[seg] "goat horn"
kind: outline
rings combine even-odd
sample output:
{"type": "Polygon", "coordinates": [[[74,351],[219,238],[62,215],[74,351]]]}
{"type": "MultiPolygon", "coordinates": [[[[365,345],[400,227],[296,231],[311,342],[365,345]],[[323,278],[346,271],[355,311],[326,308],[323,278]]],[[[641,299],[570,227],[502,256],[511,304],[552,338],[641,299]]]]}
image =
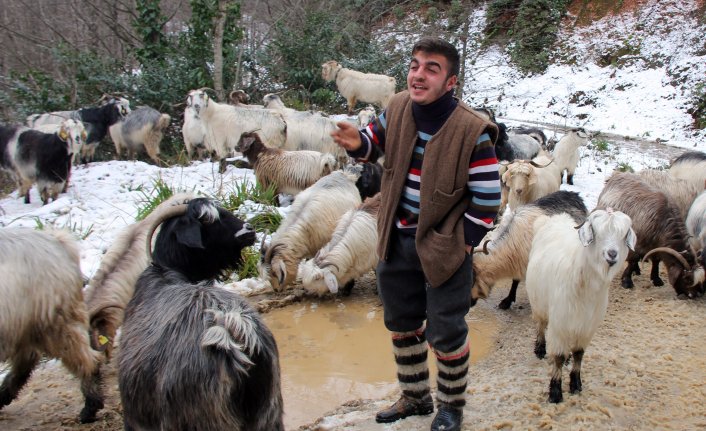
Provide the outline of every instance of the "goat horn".
{"type": "Polygon", "coordinates": [[[147,231],[147,237],[146,246],[147,254],[150,259],[152,258],[152,251],[151,246],[152,242],[152,238],[156,230],[163,222],[169,218],[184,214],[186,212],[188,205],[187,203],[184,203],[171,206],[164,211],[159,217],[155,217],[148,226],[147,231]]]}
{"type": "Polygon", "coordinates": [[[482,250],[477,250],[479,249],[474,248],[474,253],[478,253],[482,252],[483,254],[488,255],[489,254],[488,247],[487,249],[489,242],[490,244],[491,240],[487,240],[483,243],[482,250]]]}
{"type": "Polygon", "coordinates": [[[550,165],[553,161],[554,160],[550,160],[549,163],[545,164],[546,165],[541,165],[534,161],[535,160],[530,160],[529,163],[530,164],[535,167],[540,168],[546,167],[546,166],[550,165]]]}
{"type": "Polygon", "coordinates": [[[340,268],[334,263],[328,262],[320,266],[321,269],[331,266],[335,268],[336,270],[336,271],[340,272],[340,268]]]}
{"type": "Polygon", "coordinates": [[[265,230],[263,234],[262,240],[260,246],[260,250],[262,250],[265,244],[265,240],[270,231],[266,230],[265,230]]]}
{"type": "Polygon", "coordinates": [[[651,250],[642,258],[643,262],[647,260],[647,258],[653,254],[664,252],[673,256],[678,260],[687,271],[691,270],[691,266],[682,255],[673,249],[668,247],[658,247],[651,250]]]}

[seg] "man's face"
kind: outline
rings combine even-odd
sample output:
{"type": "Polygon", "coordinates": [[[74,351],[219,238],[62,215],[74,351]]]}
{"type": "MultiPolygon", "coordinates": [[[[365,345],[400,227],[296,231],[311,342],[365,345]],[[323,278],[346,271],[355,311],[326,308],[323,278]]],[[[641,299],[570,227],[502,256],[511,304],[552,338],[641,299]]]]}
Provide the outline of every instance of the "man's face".
{"type": "Polygon", "coordinates": [[[410,62],[407,80],[408,89],[412,100],[418,104],[425,105],[433,102],[452,89],[456,84],[458,78],[454,75],[448,78],[449,70],[449,65],[447,59],[441,54],[419,51],[413,54],[413,58],[410,62]]]}

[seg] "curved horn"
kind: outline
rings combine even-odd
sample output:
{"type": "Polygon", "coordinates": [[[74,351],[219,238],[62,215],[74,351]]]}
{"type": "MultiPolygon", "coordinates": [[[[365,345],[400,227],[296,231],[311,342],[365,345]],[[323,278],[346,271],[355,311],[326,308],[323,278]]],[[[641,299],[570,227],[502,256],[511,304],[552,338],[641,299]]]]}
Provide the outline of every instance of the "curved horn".
{"type": "Polygon", "coordinates": [[[530,160],[528,163],[535,167],[540,168],[546,167],[546,166],[550,165],[553,161],[553,159],[549,161],[550,162],[543,165],[538,164],[538,163],[533,160],[530,160]]]}
{"type": "Polygon", "coordinates": [[[491,240],[487,240],[483,243],[482,248],[483,249],[474,248],[473,254],[474,253],[481,253],[481,252],[486,255],[490,254],[489,253],[488,248],[487,249],[489,242],[490,244],[491,240]]]}
{"type": "Polygon", "coordinates": [[[691,266],[682,255],[673,249],[668,247],[658,247],[653,249],[646,253],[642,260],[646,261],[648,257],[654,254],[662,252],[669,254],[675,257],[682,265],[687,271],[691,270],[691,266]]]}
{"type": "Polygon", "coordinates": [[[334,263],[330,262],[327,262],[320,266],[321,270],[322,269],[326,267],[332,266],[333,267],[337,270],[336,271],[340,272],[340,268],[334,263]]]}
{"type": "Polygon", "coordinates": [[[183,204],[178,204],[165,209],[164,213],[152,220],[147,229],[147,237],[146,246],[147,254],[150,259],[152,258],[152,251],[151,246],[152,242],[152,238],[158,226],[163,222],[169,218],[184,214],[186,212],[188,205],[187,203],[181,203],[183,204]]]}

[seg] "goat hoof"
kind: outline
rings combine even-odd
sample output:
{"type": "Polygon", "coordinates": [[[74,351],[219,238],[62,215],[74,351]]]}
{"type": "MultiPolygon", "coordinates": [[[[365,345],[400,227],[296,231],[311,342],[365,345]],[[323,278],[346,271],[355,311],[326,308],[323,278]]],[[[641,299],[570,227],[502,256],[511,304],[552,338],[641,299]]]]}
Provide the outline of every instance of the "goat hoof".
{"type": "Polygon", "coordinates": [[[505,299],[501,301],[498,306],[499,309],[506,310],[510,309],[512,303],[513,302],[505,299]]]}
{"type": "Polygon", "coordinates": [[[575,376],[574,374],[570,374],[570,393],[575,394],[580,393],[582,390],[582,383],[580,377],[581,376],[575,376]]]}
{"type": "Polygon", "coordinates": [[[550,383],[549,393],[549,397],[548,401],[552,403],[559,403],[563,401],[563,397],[561,389],[561,382],[552,380],[550,383]]]}
{"type": "Polygon", "coordinates": [[[634,286],[633,282],[630,280],[622,280],[621,284],[623,288],[628,289],[632,289],[634,286]]]}
{"type": "Polygon", "coordinates": [[[543,359],[546,355],[546,344],[544,343],[536,343],[535,346],[534,352],[537,358],[539,359],[543,359]]]}
{"type": "Polygon", "coordinates": [[[655,278],[657,279],[652,279],[652,284],[657,287],[659,287],[664,286],[664,282],[659,278],[655,278]]]}

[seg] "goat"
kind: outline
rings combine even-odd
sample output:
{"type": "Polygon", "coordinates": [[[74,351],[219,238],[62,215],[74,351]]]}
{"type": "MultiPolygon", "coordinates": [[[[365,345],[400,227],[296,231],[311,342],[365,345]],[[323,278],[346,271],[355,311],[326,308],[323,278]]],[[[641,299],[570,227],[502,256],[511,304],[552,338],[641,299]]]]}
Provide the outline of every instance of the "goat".
{"type": "Polygon", "coordinates": [[[499,304],[499,309],[509,309],[511,305],[516,299],[516,293],[519,283],[525,278],[528,259],[532,241],[534,235],[535,221],[542,215],[550,216],[564,213],[568,214],[579,224],[584,221],[587,216],[588,210],[578,193],[561,190],[544,196],[531,203],[520,206],[514,211],[509,211],[504,214],[499,225],[492,233],[492,239],[484,242],[483,247],[475,249],[473,259],[474,279],[471,291],[473,304],[480,298],[487,298],[496,282],[503,279],[513,279],[509,294],[499,304]]]}
{"type": "Polygon", "coordinates": [[[274,337],[252,306],[235,292],[215,286],[212,281],[225,271],[240,266],[241,250],[255,242],[255,232],[249,225],[207,199],[195,198],[186,205],[173,207],[174,215],[163,221],[155,243],[151,264],[140,276],[135,286],[134,296],[127,305],[117,358],[118,368],[118,382],[123,410],[125,429],[181,429],[259,431],[284,431],[278,350],[274,337]]]}
{"type": "Polygon", "coordinates": [[[357,119],[357,125],[360,129],[367,127],[370,123],[375,118],[377,114],[374,105],[368,105],[362,109],[358,112],[357,119]]]}
{"type": "Polygon", "coordinates": [[[330,133],[337,129],[336,121],[313,112],[301,111],[286,107],[279,96],[275,94],[268,94],[263,97],[264,106],[282,116],[286,124],[286,142],[282,148],[286,150],[306,150],[334,154],[340,166],[344,165],[349,158],[345,150],[335,143],[330,133]]]}
{"type": "Polygon", "coordinates": [[[50,124],[40,125],[33,128],[35,130],[45,133],[53,134],[61,131],[62,125],[66,124],[68,126],[63,128],[66,129],[72,128],[69,122],[75,122],[81,125],[80,127],[84,130],[81,136],[81,139],[72,140],[70,152],[72,153],[72,166],[78,165],[80,162],[81,152],[87,138],[87,134],[82,123],[74,120],[68,119],[59,124],[50,124]]]}
{"type": "Polygon", "coordinates": [[[140,274],[151,263],[144,246],[148,233],[173,211],[173,207],[186,203],[193,199],[195,195],[188,193],[179,193],[163,202],[142,220],[129,225],[119,233],[101,260],[99,267],[89,282],[85,294],[91,330],[91,342],[93,348],[104,353],[108,360],[111,356],[116,333],[123,321],[124,311],[133,294],[135,284],[140,274]]]}
{"type": "Polygon", "coordinates": [[[350,69],[344,68],[334,60],[322,64],[322,78],[328,82],[335,81],[339,92],[347,100],[348,115],[353,115],[356,103],[359,101],[378,105],[380,108],[385,109],[391,98],[395,93],[396,89],[396,82],[395,78],[389,76],[378,74],[364,73],[350,69]]]}
{"type": "Polygon", "coordinates": [[[575,220],[568,214],[555,215],[544,221],[538,218],[527,267],[526,287],[534,321],[538,327],[534,353],[540,360],[548,353],[553,364],[549,389],[549,402],[558,403],[562,401],[562,367],[570,354],[573,359],[569,385],[571,393],[578,393],[582,391],[581,368],[584,352],[605,316],[607,310],[610,282],[618,273],[630,250],[634,249],[637,240],[628,215],[608,208],[607,210],[594,210],[582,225],[576,226],[575,220]]]}
{"type": "MultiPolygon", "coordinates": [[[[286,124],[282,116],[267,109],[251,109],[219,103],[213,100],[202,90],[191,90],[187,97],[187,106],[193,108],[203,123],[205,130],[205,147],[213,149],[217,158],[222,160],[231,154],[238,143],[243,133],[258,131],[263,140],[274,147],[279,148],[284,147],[286,136],[286,124]]],[[[221,172],[226,166],[221,163],[221,172]]]]}
{"type": "Polygon", "coordinates": [[[120,158],[122,149],[126,149],[128,159],[134,159],[136,153],[140,151],[144,150],[148,155],[156,164],[160,164],[160,144],[164,133],[170,122],[171,118],[168,114],[164,114],[150,107],[145,106],[132,111],[122,120],[113,125],[109,128],[110,136],[114,143],[117,157],[120,158]]]}
{"type": "Polygon", "coordinates": [[[79,248],[69,233],[62,231],[36,231],[25,228],[2,228],[0,232],[0,261],[5,269],[0,287],[0,351],[0,361],[9,361],[10,370],[0,386],[0,408],[10,404],[16,397],[43,356],[60,359],[65,367],[80,380],[85,402],[79,417],[81,423],[93,422],[104,403],[99,368],[99,353],[92,350],[89,343],[87,314],[82,295],[83,277],[80,268],[79,248]]]}
{"type": "Polygon", "coordinates": [[[507,206],[513,209],[517,208],[521,205],[532,202],[540,197],[559,190],[560,188],[560,179],[557,166],[550,160],[548,163],[540,164],[535,160],[516,160],[508,165],[506,170],[501,177],[502,181],[507,188],[507,206]]]}
{"type": "Polygon", "coordinates": [[[121,120],[130,113],[129,100],[122,98],[115,98],[109,100],[100,107],[84,108],[73,111],[61,111],[49,113],[32,115],[27,118],[27,125],[32,128],[46,124],[58,124],[67,119],[71,119],[82,122],[87,132],[87,137],[81,152],[81,159],[86,162],[94,161],[95,151],[101,140],[105,137],[108,132],[109,127],[121,120]]]}
{"type": "Polygon", "coordinates": [[[703,249],[706,244],[706,191],[702,191],[697,197],[692,204],[688,212],[685,223],[690,239],[692,247],[701,258],[701,265],[706,268],[706,254],[703,249]]]}
{"type": "Polygon", "coordinates": [[[244,133],[235,149],[243,153],[254,170],[256,180],[264,190],[274,186],[275,193],[284,193],[294,195],[309,187],[322,177],[331,173],[337,164],[333,155],[316,151],[287,151],[277,148],[270,148],[264,144],[257,133],[244,133]]]}
{"type": "Polygon", "coordinates": [[[698,151],[686,151],[676,158],[671,164],[668,172],[673,176],[690,182],[702,190],[706,187],[706,153],[698,151]]]}
{"type": "Polygon", "coordinates": [[[547,139],[546,135],[542,129],[534,127],[527,127],[522,126],[514,128],[510,130],[513,134],[518,135],[527,135],[531,137],[537,141],[542,149],[546,149],[547,143],[547,139]]]}
{"type": "MultiPolygon", "coordinates": [[[[670,283],[678,294],[684,294],[691,298],[702,295],[701,284],[704,279],[704,269],[698,262],[694,251],[690,248],[686,227],[677,207],[666,194],[646,183],[638,174],[615,172],[607,180],[598,198],[597,208],[603,209],[611,207],[630,216],[638,239],[636,247],[627,257],[628,263],[622,275],[621,283],[624,288],[633,288],[632,273],[639,273],[639,258],[646,259],[651,256],[659,257],[666,265],[670,283]]],[[[663,285],[658,272],[658,266],[653,262],[650,278],[655,286],[663,285]]]]}
{"type": "Polygon", "coordinates": [[[64,120],[56,133],[44,133],[37,130],[27,129],[18,130],[16,139],[7,145],[8,157],[12,159],[19,191],[19,196],[24,196],[24,203],[30,203],[30,190],[35,181],[42,201],[46,206],[50,199],[56,200],[60,192],[65,191],[70,177],[72,155],[71,150],[74,146],[81,146],[86,134],[82,123],[74,120],[64,120]]]}
{"type": "Polygon", "coordinates": [[[361,200],[364,200],[369,197],[375,196],[381,190],[381,182],[383,171],[382,163],[377,162],[367,162],[363,163],[359,163],[362,167],[360,176],[356,182],[356,186],[360,194],[361,200]]]}
{"type": "Polygon", "coordinates": [[[313,257],[317,251],[330,241],[339,220],[348,211],[358,206],[362,202],[355,183],[360,174],[359,169],[351,167],[343,171],[335,171],[321,178],[311,186],[300,193],[294,201],[287,215],[271,238],[269,246],[265,246],[263,238],[258,268],[261,279],[270,283],[274,290],[281,290],[294,281],[297,275],[297,267],[302,259],[313,257]]]}
{"type": "Polygon", "coordinates": [[[299,270],[303,287],[309,292],[321,295],[327,292],[337,293],[342,284],[344,296],[349,295],[357,278],[373,269],[378,261],[376,248],[378,235],[377,230],[377,216],[380,205],[380,194],[367,199],[357,208],[347,211],[339,221],[329,242],[319,250],[313,258],[302,263],[299,270]]]}
{"type": "Polygon", "coordinates": [[[565,170],[566,172],[566,183],[570,185],[574,185],[573,178],[579,159],[579,146],[586,146],[588,136],[583,129],[572,129],[558,141],[552,153],[552,156],[559,171],[560,178],[560,182],[563,182],[563,176],[565,170]]]}
{"type": "Polygon", "coordinates": [[[204,125],[195,109],[191,106],[187,106],[184,111],[183,118],[182,135],[188,157],[191,159],[195,149],[198,159],[203,159],[206,155],[211,153],[212,149],[205,138],[206,136],[206,131],[204,125]]]}
{"type": "Polygon", "coordinates": [[[522,134],[508,133],[507,128],[505,124],[495,122],[499,129],[499,133],[495,148],[497,157],[499,161],[529,160],[534,158],[539,154],[541,149],[540,145],[535,139],[528,135],[522,134]]]}

